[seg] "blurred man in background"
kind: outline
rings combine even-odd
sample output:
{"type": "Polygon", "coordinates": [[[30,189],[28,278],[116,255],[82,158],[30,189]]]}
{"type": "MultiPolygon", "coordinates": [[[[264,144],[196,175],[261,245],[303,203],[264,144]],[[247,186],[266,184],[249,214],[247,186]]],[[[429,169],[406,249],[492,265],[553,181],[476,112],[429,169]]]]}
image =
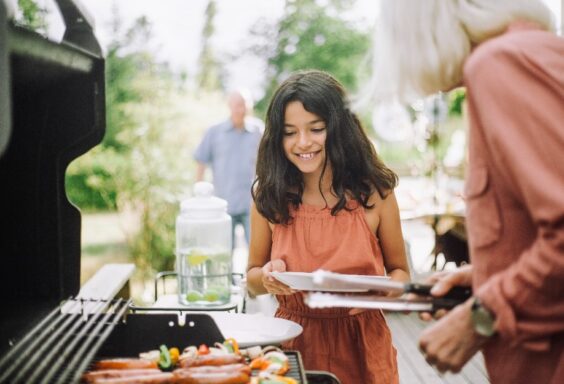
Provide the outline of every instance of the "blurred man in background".
{"type": "Polygon", "coordinates": [[[209,127],[194,154],[194,158],[197,162],[196,181],[203,181],[207,166],[211,167],[213,182],[215,189],[215,195],[228,201],[228,213],[232,216],[233,230],[233,246],[235,246],[235,227],[239,224],[244,227],[245,236],[248,245],[249,237],[249,214],[251,198],[250,190],[255,174],[255,167],[258,145],[260,141],[264,125],[260,119],[250,116],[253,106],[253,101],[249,92],[242,90],[232,91],[228,96],[228,104],[230,111],[230,117],[218,124],[209,127]]]}

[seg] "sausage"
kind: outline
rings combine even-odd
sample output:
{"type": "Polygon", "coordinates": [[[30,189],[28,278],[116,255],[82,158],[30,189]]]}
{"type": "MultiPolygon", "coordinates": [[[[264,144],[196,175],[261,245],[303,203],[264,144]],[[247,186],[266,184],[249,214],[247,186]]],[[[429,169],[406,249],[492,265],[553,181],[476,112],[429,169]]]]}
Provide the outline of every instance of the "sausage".
{"type": "Polygon", "coordinates": [[[250,375],[251,373],[251,369],[248,365],[240,363],[235,364],[231,364],[216,366],[210,366],[212,365],[204,366],[196,366],[188,368],[178,368],[177,370],[189,371],[193,373],[207,373],[230,372],[242,372],[246,373],[250,375]]]}
{"type": "Polygon", "coordinates": [[[126,377],[133,376],[157,374],[162,372],[158,369],[105,369],[103,370],[90,371],[84,373],[81,378],[83,383],[93,383],[97,380],[104,379],[126,377]]]}
{"type": "Polygon", "coordinates": [[[176,384],[247,384],[250,379],[250,375],[245,372],[236,370],[231,372],[196,372],[191,369],[176,369],[173,373],[176,384]]]}
{"type": "Polygon", "coordinates": [[[186,368],[198,366],[216,366],[230,364],[241,363],[245,360],[241,355],[231,354],[225,355],[200,355],[193,357],[189,357],[182,359],[178,362],[178,365],[183,368],[186,368]]]}
{"type": "Polygon", "coordinates": [[[114,359],[106,359],[95,362],[93,366],[93,370],[123,369],[158,369],[157,362],[136,358],[116,358],[114,359]]]}
{"type": "Polygon", "coordinates": [[[97,380],[92,383],[96,384],[159,384],[177,384],[174,375],[170,372],[161,372],[161,373],[123,377],[109,378],[102,378],[97,380]]]}

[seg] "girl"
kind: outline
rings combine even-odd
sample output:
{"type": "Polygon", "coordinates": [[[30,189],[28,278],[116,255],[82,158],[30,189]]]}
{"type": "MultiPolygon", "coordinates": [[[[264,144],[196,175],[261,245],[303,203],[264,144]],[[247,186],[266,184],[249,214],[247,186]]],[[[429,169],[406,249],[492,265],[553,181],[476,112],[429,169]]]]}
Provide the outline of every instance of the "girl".
{"type": "Polygon", "coordinates": [[[398,383],[398,377],[395,349],[392,345],[390,332],[381,311],[337,308],[327,309],[310,309],[304,303],[302,293],[294,291],[269,275],[273,271],[295,271],[310,272],[320,269],[349,274],[388,275],[394,280],[407,281],[409,276],[397,203],[393,192],[398,177],[379,160],[373,146],[356,116],[349,110],[344,89],[338,81],[328,74],[320,71],[303,71],[294,74],[284,81],[274,95],[267,112],[266,128],[259,147],[251,213],[251,233],[247,282],[250,293],[256,295],[268,293],[276,295],[279,305],[275,316],[299,323],[303,328],[303,334],[282,346],[301,352],[306,369],[331,371],[345,384],[398,383]]]}

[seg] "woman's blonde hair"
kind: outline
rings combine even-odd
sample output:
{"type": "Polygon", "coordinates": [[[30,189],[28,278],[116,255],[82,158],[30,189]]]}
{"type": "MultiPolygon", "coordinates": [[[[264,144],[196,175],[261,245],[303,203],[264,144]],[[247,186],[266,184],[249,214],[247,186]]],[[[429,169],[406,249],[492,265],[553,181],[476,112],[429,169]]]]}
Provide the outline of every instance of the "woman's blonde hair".
{"type": "Polygon", "coordinates": [[[554,31],[554,16],[541,0],[381,0],[381,9],[374,37],[374,58],[373,77],[369,92],[378,100],[396,98],[402,101],[409,101],[415,98],[451,89],[461,84],[463,64],[470,52],[472,47],[488,39],[503,33],[511,22],[518,20],[533,22],[546,30],[554,31]]]}

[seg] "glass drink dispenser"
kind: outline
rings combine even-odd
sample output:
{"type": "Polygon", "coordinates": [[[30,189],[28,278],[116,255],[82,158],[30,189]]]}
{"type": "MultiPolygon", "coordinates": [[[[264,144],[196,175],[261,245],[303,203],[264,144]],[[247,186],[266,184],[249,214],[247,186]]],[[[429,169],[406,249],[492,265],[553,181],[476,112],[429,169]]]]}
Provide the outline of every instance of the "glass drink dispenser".
{"type": "Polygon", "coordinates": [[[230,303],[232,270],[232,227],[231,218],[227,213],[227,202],[213,195],[214,186],[207,182],[197,182],[194,186],[194,197],[181,201],[181,210],[176,222],[176,249],[179,297],[179,303],[195,307],[208,307],[230,303]]]}

